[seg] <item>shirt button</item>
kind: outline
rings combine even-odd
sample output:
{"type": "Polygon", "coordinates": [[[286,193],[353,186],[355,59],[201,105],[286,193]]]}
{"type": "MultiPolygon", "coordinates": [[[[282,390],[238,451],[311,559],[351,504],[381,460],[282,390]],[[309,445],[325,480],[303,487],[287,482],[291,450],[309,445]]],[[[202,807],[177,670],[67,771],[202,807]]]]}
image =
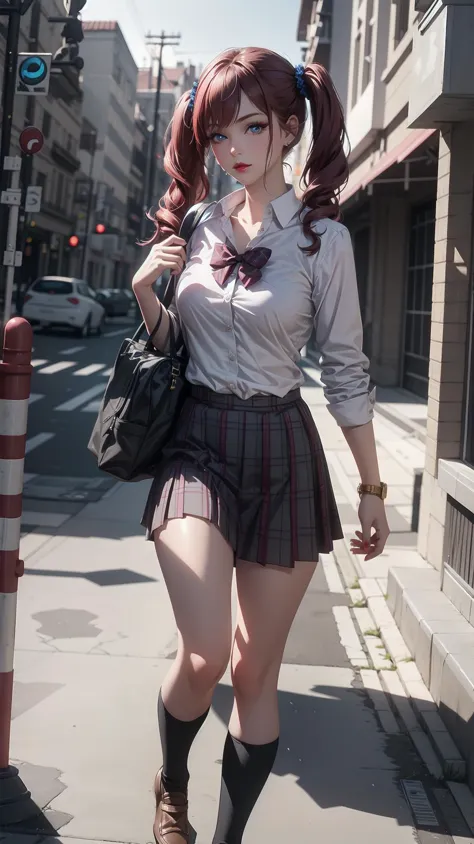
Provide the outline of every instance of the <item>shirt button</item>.
{"type": "Polygon", "coordinates": [[[229,354],[229,359],[232,361],[236,360],[235,359],[235,354],[231,352],[229,354]]]}
{"type": "Polygon", "coordinates": [[[227,323],[225,326],[225,330],[227,331],[231,331],[232,329],[232,325],[231,323],[227,323]]]}
{"type": "Polygon", "coordinates": [[[236,384],[232,382],[233,383],[229,383],[228,387],[232,390],[236,389],[236,384]]]}

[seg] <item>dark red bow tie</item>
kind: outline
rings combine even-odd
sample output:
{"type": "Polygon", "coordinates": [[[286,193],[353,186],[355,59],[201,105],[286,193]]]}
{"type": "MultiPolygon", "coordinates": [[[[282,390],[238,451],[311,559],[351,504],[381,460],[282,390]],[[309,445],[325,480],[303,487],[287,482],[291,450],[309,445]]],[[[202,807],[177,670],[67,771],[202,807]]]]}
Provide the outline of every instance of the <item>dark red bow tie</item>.
{"type": "Polygon", "coordinates": [[[221,243],[217,243],[214,248],[210,264],[213,271],[213,276],[220,285],[224,286],[237,264],[239,264],[238,272],[238,276],[246,288],[262,278],[261,268],[267,263],[271,255],[271,249],[263,247],[255,247],[246,251],[242,254],[238,254],[232,245],[228,245],[221,243]]]}

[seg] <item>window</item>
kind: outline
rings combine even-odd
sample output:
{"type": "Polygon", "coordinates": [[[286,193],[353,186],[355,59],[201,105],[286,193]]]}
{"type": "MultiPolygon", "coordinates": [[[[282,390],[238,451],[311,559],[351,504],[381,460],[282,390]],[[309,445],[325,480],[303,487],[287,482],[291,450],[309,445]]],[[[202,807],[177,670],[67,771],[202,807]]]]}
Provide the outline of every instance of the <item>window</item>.
{"type": "Polygon", "coordinates": [[[58,208],[62,208],[63,199],[63,195],[64,177],[62,173],[58,174],[56,189],[56,204],[58,208]]]}
{"type": "Polygon", "coordinates": [[[364,60],[362,72],[362,91],[364,91],[372,79],[372,71],[373,63],[372,59],[373,39],[374,17],[374,0],[367,0],[365,30],[364,55],[364,60]]]}
{"type": "Polygon", "coordinates": [[[51,295],[70,295],[73,291],[73,287],[71,281],[59,281],[46,278],[37,280],[32,287],[32,290],[38,293],[45,293],[51,295]]]}
{"type": "Polygon", "coordinates": [[[395,22],[394,39],[394,48],[398,45],[408,30],[409,26],[410,12],[411,0],[396,0],[395,22]]]}
{"type": "Polygon", "coordinates": [[[46,139],[50,138],[51,128],[51,115],[44,109],[43,115],[43,119],[42,132],[46,139]]]}
{"type": "Polygon", "coordinates": [[[352,107],[354,107],[359,97],[359,76],[360,64],[361,44],[362,36],[360,28],[361,22],[359,18],[358,25],[358,30],[355,41],[354,52],[353,70],[352,89],[352,107]]]}
{"type": "Polygon", "coordinates": [[[428,396],[432,299],[432,287],[434,252],[436,207],[434,201],[412,209],[408,263],[408,273],[405,308],[405,331],[403,387],[408,390],[424,398],[428,396]]]}

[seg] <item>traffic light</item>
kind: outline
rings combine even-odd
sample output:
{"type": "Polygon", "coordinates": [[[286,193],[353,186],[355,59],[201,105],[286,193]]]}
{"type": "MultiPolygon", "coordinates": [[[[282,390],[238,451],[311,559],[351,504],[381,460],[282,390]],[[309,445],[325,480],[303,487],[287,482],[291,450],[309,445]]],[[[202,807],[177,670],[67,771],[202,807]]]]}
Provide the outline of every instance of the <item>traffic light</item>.
{"type": "Polygon", "coordinates": [[[101,235],[105,233],[106,231],[106,226],[102,223],[97,223],[95,227],[95,233],[101,235]]]}
{"type": "Polygon", "coordinates": [[[61,34],[63,41],[62,46],[58,49],[53,58],[53,66],[72,64],[80,71],[84,66],[84,61],[79,55],[79,43],[83,41],[84,37],[82,22],[78,16],[81,11],[86,4],[86,0],[66,0],[65,4],[67,13],[67,17],[49,17],[48,22],[65,23],[61,34]]]}
{"type": "Polygon", "coordinates": [[[76,248],[81,244],[81,240],[79,236],[74,234],[69,237],[69,239],[68,243],[70,247],[75,249],[76,248]]]}

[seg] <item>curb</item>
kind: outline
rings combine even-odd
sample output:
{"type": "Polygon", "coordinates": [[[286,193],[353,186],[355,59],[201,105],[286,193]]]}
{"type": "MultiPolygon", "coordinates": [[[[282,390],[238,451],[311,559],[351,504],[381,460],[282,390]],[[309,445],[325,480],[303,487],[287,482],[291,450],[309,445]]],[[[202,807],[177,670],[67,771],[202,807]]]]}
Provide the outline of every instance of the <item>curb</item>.
{"type": "Polygon", "coordinates": [[[390,611],[377,581],[372,578],[360,578],[360,588],[366,601],[368,610],[396,669],[391,678],[387,679],[388,672],[383,672],[383,684],[404,721],[415,744],[420,751],[423,744],[423,750],[421,754],[433,775],[438,779],[444,778],[456,782],[465,782],[467,775],[467,766],[439,714],[438,708],[425,684],[390,611]],[[405,704],[400,706],[402,695],[410,708],[410,715],[405,704]],[[429,741],[430,747],[429,751],[425,740],[419,736],[420,731],[429,741]],[[433,757],[434,752],[437,762],[433,757]]]}
{"type": "MultiPolygon", "coordinates": [[[[346,544],[342,540],[334,554],[335,561],[352,602],[351,612],[358,626],[368,654],[369,669],[361,666],[361,677],[379,715],[385,711],[385,696],[390,701],[391,709],[400,719],[431,774],[437,780],[450,781],[455,787],[465,783],[467,776],[467,766],[439,714],[438,708],[424,682],[389,609],[386,600],[376,579],[359,577],[354,560],[350,559],[346,544]],[[376,646],[377,639],[384,647],[376,646]]],[[[474,798],[466,785],[465,787],[472,800],[471,812],[474,826],[474,798]]],[[[464,787],[456,793],[462,793],[465,803],[468,799],[464,787]]],[[[393,725],[386,732],[394,732],[393,725]]]]}

